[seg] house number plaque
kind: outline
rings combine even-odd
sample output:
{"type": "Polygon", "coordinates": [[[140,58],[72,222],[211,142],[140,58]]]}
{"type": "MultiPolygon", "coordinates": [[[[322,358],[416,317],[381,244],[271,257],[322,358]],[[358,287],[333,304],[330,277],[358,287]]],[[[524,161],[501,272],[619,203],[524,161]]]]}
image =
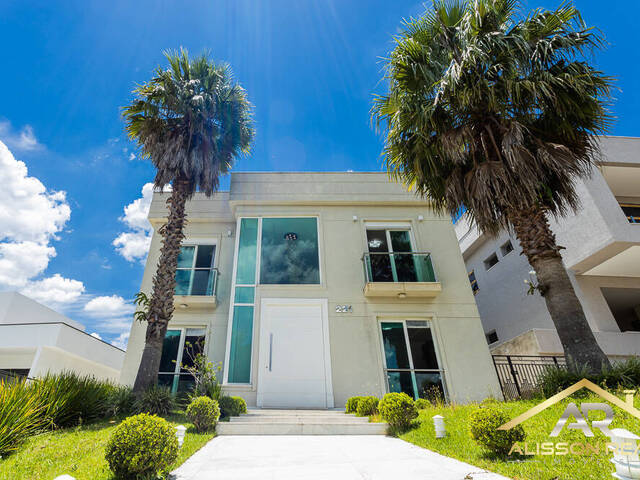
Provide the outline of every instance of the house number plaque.
{"type": "Polygon", "coordinates": [[[336,313],[351,313],[353,312],[352,305],[336,305],[335,310],[336,313]]]}

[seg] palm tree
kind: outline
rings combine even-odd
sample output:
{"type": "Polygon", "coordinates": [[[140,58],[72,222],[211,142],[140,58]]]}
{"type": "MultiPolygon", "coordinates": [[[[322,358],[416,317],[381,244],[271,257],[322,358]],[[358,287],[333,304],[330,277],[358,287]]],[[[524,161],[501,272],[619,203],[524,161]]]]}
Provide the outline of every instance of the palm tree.
{"type": "Polygon", "coordinates": [[[204,54],[190,61],[187,50],[181,48],[179,52],[164,52],[170,66],[165,70],[158,67],[152,79],[134,90],[135,99],[122,110],[129,138],[137,142],[144,157],[149,158],[157,169],[154,183],[158,190],[171,183],[171,194],[167,200],[168,214],[167,222],[158,230],[162,237],[162,244],[150,300],[144,316],[147,322],[145,346],[133,390],[141,391],[156,383],[165,332],[174,311],[174,295],[176,267],[186,221],[185,202],[198,190],[210,197],[218,188],[220,176],[228,173],[236,157],[248,152],[254,135],[252,109],[245,90],[235,82],[230,68],[225,64],[215,64],[204,54]]]}
{"type": "Polygon", "coordinates": [[[572,369],[582,365],[595,372],[610,363],[593,336],[567,273],[548,220],[575,211],[579,204],[573,178],[588,177],[599,155],[597,135],[606,132],[613,120],[607,109],[613,81],[584,60],[584,55],[604,45],[599,33],[585,26],[578,11],[568,2],[553,11],[537,9],[524,16],[518,15],[519,3],[515,0],[436,0],[422,17],[406,21],[387,62],[385,78],[389,81],[389,94],[375,96],[372,115],[378,126],[385,127],[384,157],[390,174],[430,200],[438,211],[453,214],[464,204],[471,221],[488,234],[495,234],[504,228],[512,228],[537,275],[538,291],[543,295],[572,369]]]}

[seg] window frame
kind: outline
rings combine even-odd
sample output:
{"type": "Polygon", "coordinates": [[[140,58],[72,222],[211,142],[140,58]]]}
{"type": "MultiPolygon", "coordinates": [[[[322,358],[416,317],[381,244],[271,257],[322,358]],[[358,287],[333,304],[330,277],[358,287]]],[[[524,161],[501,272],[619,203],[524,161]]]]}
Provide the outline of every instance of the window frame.
{"type": "Polygon", "coordinates": [[[430,319],[409,317],[405,318],[399,318],[379,317],[377,325],[382,363],[382,375],[384,379],[385,392],[390,393],[388,376],[387,374],[389,370],[393,371],[408,372],[413,373],[412,378],[414,392],[418,393],[415,377],[415,373],[439,373],[441,379],[443,394],[445,400],[449,398],[445,368],[443,366],[436,334],[433,323],[430,319]],[[388,370],[386,362],[386,354],[384,346],[384,338],[382,332],[382,323],[401,323],[403,327],[404,339],[409,362],[409,369],[393,368],[388,370]],[[408,332],[410,328],[418,329],[423,328],[429,329],[437,362],[439,369],[415,369],[413,359],[408,332]],[[425,325],[415,326],[407,326],[407,322],[421,322],[425,325]]]}
{"type": "Polygon", "coordinates": [[[507,256],[508,255],[514,251],[514,249],[513,242],[509,239],[503,243],[500,247],[500,251],[503,257],[507,256]],[[508,247],[508,252],[507,250],[508,247]]]}
{"type": "MultiPolygon", "coordinates": [[[[185,296],[208,297],[215,296],[216,286],[218,279],[217,267],[219,254],[218,243],[218,238],[187,238],[181,243],[180,248],[187,247],[195,247],[192,264],[191,268],[186,268],[176,267],[176,276],[178,270],[189,270],[192,272],[199,270],[208,270],[204,268],[195,268],[197,257],[198,248],[201,246],[213,246],[214,248],[213,257],[209,271],[216,270],[214,282],[211,295],[194,295],[190,293],[187,294],[180,294],[180,296],[185,296]]],[[[193,273],[192,273],[190,279],[189,288],[189,292],[193,291],[192,290],[194,273],[193,273]]]]}
{"type": "Polygon", "coordinates": [[[470,283],[473,295],[475,296],[479,291],[480,289],[475,272],[475,269],[472,269],[472,270],[468,272],[469,283],[470,283]],[[473,274],[473,281],[471,281],[471,277],[473,274]]]}
{"type": "Polygon", "coordinates": [[[495,251],[483,260],[483,264],[485,268],[485,271],[488,271],[497,265],[500,261],[499,257],[495,251]],[[494,258],[495,256],[496,261],[492,265],[488,266],[488,263],[490,259],[494,258]]]}
{"type": "Polygon", "coordinates": [[[181,373],[181,366],[183,361],[184,349],[187,334],[187,330],[194,329],[200,329],[204,330],[204,337],[203,352],[206,356],[207,347],[209,339],[209,331],[206,325],[202,325],[174,326],[169,325],[166,330],[180,330],[180,337],[178,349],[176,356],[174,370],[173,372],[163,371],[158,371],[158,375],[173,375],[173,379],[170,389],[173,395],[177,394],[178,385],[175,385],[175,378],[184,375],[191,375],[187,373],[181,373]]]}
{"type": "Polygon", "coordinates": [[[499,338],[496,329],[493,329],[488,332],[485,333],[485,337],[488,345],[492,345],[499,342],[499,338]],[[494,334],[496,338],[496,340],[492,342],[489,342],[489,336],[492,334],[494,334]]]}

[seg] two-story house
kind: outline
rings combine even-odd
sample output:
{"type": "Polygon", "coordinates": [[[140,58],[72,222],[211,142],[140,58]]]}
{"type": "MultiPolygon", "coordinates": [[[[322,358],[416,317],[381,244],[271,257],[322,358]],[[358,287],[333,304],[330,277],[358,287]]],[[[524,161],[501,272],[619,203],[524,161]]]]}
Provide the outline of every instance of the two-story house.
{"type": "MultiPolygon", "coordinates": [[[[550,222],[558,244],[564,247],[561,254],[589,323],[601,348],[611,359],[640,355],[640,138],[624,137],[601,137],[601,164],[588,180],[576,180],[576,188],[582,205],[577,213],[550,222]]],[[[536,281],[530,274],[531,268],[512,232],[504,231],[494,238],[479,232],[464,215],[456,224],[456,231],[489,344],[494,354],[524,355],[563,355],[562,347],[543,298],[539,294],[527,295],[528,286],[523,281],[536,281]]]]}
{"type": "MultiPolygon", "coordinates": [[[[390,391],[403,391],[416,398],[439,391],[453,401],[464,402],[502,395],[450,217],[436,215],[427,203],[380,173],[232,173],[229,190],[208,198],[198,193],[187,204],[188,223],[178,265],[175,303],[177,307],[165,338],[159,382],[179,391],[192,380],[180,365],[188,363],[194,349],[203,348],[210,360],[222,363],[221,379],[226,393],[243,396],[251,407],[341,407],[349,396],[363,394],[382,395],[390,391]]],[[[149,293],[162,239],[157,231],[166,217],[165,194],[155,193],[149,215],[154,232],[141,289],[149,293]]],[[[121,381],[133,384],[144,345],[145,325],[133,322],[121,381]]]]}

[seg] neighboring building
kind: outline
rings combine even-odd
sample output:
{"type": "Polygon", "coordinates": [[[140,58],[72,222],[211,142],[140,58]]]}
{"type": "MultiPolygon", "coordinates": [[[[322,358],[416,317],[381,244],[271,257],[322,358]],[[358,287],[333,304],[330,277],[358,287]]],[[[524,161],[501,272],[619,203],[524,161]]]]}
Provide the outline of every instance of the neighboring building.
{"type": "Polygon", "coordinates": [[[0,297],[0,377],[14,376],[34,378],[50,373],[59,373],[63,371],[73,371],[82,375],[91,375],[97,378],[118,381],[125,354],[124,351],[86,333],[82,325],[35,301],[16,292],[1,292],[0,297]]]}
{"type": "MultiPolygon", "coordinates": [[[[390,181],[384,173],[232,173],[229,191],[208,198],[198,193],[188,202],[186,235],[178,264],[176,309],[165,339],[159,381],[177,391],[188,384],[190,375],[180,372],[180,365],[203,347],[210,360],[223,363],[222,376],[225,392],[244,397],[250,405],[264,407],[339,407],[352,395],[369,394],[380,396],[389,391],[403,390],[415,397],[439,389],[454,401],[463,402],[501,395],[499,386],[450,218],[435,215],[429,205],[390,181]]],[[[149,216],[154,232],[141,290],[150,292],[162,237],[156,232],[166,219],[165,194],[154,194],[149,216]]],[[[133,323],[121,382],[133,384],[144,346],[145,324],[133,323]]]]}
{"type": "MultiPolygon", "coordinates": [[[[588,320],[599,344],[612,359],[640,354],[640,138],[618,137],[602,137],[601,144],[603,157],[601,166],[594,170],[591,180],[575,182],[582,206],[576,214],[550,222],[558,244],[566,248],[561,253],[588,320]]],[[[504,231],[494,239],[482,234],[463,216],[456,224],[456,231],[488,341],[493,354],[562,355],[563,350],[543,298],[539,295],[525,295],[528,288],[524,281],[529,279],[531,269],[514,234],[504,231]]]]}

